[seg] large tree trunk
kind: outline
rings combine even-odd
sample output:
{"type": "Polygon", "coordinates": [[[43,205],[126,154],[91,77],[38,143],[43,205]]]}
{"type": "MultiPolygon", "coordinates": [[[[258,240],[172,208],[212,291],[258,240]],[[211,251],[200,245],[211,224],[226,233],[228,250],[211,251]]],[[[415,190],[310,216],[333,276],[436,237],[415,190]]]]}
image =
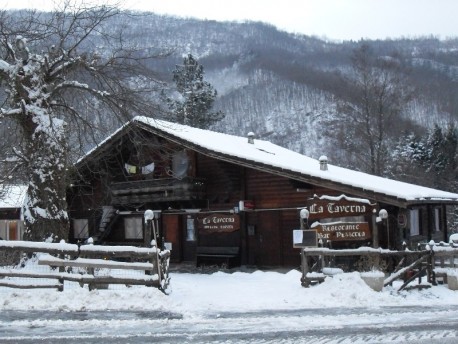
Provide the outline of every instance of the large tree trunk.
{"type": "Polygon", "coordinates": [[[30,120],[34,123],[35,129],[28,138],[27,148],[28,165],[30,180],[24,212],[25,228],[24,240],[42,241],[51,237],[55,241],[68,240],[68,221],[66,200],[67,154],[67,148],[64,122],[54,118],[49,114],[33,115],[30,120]],[[50,121],[47,127],[42,121],[50,121]]]}

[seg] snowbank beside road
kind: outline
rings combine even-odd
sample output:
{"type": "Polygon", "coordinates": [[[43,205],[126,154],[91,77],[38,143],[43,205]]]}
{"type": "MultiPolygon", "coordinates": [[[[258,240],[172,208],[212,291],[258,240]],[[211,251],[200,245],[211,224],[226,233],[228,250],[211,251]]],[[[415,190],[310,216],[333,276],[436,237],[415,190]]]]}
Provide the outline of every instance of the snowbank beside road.
{"type": "Polygon", "coordinates": [[[88,291],[87,287],[82,288],[76,283],[66,285],[63,292],[52,290],[22,290],[0,287],[0,310],[51,310],[74,311],[109,310],[154,310],[178,313],[188,316],[209,313],[238,312],[253,312],[265,310],[274,310],[312,308],[358,307],[458,305],[458,292],[449,290],[446,285],[435,286],[428,289],[397,292],[396,281],[393,287],[385,287],[382,292],[375,292],[367,286],[357,273],[348,273],[329,278],[323,283],[309,288],[302,287],[300,283],[301,272],[292,270],[286,273],[257,271],[251,273],[241,272],[228,273],[218,272],[211,274],[171,273],[171,295],[165,295],[155,288],[141,287],[116,287],[116,289],[88,291]]]}

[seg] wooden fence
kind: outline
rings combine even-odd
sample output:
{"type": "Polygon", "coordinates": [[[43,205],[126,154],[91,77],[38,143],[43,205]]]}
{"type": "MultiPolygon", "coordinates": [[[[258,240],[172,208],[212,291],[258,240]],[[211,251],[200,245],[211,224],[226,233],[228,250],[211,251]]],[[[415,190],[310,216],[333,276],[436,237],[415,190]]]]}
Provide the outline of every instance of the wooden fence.
{"type": "Polygon", "coordinates": [[[458,248],[453,246],[436,244],[431,244],[420,250],[416,251],[405,250],[401,251],[396,251],[366,247],[355,249],[349,249],[335,250],[327,248],[304,248],[301,253],[301,267],[302,271],[301,284],[305,287],[322,282],[328,276],[340,272],[357,271],[361,272],[370,271],[383,271],[387,276],[384,281],[384,286],[391,284],[398,279],[403,279],[403,283],[399,290],[405,289],[409,283],[418,278],[420,283],[422,277],[426,277],[427,281],[435,286],[439,279],[446,282],[447,269],[454,269],[458,267],[458,248]]]}
{"type": "Polygon", "coordinates": [[[34,256],[38,260],[35,266],[39,265],[48,267],[45,272],[25,266],[12,266],[0,268],[0,286],[25,289],[38,288],[54,288],[63,291],[65,281],[78,282],[81,286],[88,285],[89,289],[104,288],[111,284],[140,285],[155,287],[163,291],[167,288],[169,281],[168,271],[170,254],[167,250],[161,251],[156,246],[148,247],[118,246],[84,245],[19,241],[10,241],[0,240],[0,253],[6,254],[34,256]],[[111,274],[112,270],[123,271],[136,271],[141,270],[145,273],[135,275],[111,274]],[[48,283],[27,282],[31,279],[43,279],[52,281],[48,283]],[[110,273],[99,274],[100,269],[107,270],[110,273]]]}

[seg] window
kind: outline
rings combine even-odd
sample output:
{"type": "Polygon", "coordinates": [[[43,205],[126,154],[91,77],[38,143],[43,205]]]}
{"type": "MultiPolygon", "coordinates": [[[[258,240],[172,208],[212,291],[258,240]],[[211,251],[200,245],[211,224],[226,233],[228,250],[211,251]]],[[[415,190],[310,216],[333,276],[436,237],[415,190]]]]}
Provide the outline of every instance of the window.
{"type": "Polygon", "coordinates": [[[141,217],[126,217],[125,219],[124,217],[125,237],[127,239],[143,239],[143,218],[141,217]]]}
{"type": "Polygon", "coordinates": [[[176,178],[181,178],[186,177],[189,166],[189,158],[185,150],[177,152],[173,155],[172,162],[173,176],[176,178]]]}
{"type": "Polygon", "coordinates": [[[89,237],[88,219],[73,219],[73,235],[75,239],[85,239],[89,237]]]}
{"type": "Polygon", "coordinates": [[[188,214],[187,221],[187,233],[186,240],[189,241],[195,241],[196,239],[195,234],[195,230],[194,219],[189,215],[188,214]]]}
{"type": "Polygon", "coordinates": [[[8,221],[6,220],[0,220],[0,239],[8,240],[7,232],[8,226],[8,221]]]}
{"type": "Polygon", "coordinates": [[[419,209],[412,209],[414,210],[410,210],[410,235],[413,236],[420,235],[420,224],[419,213],[419,209]]]}
{"type": "Polygon", "coordinates": [[[434,231],[437,232],[441,231],[441,228],[440,223],[441,225],[440,217],[441,211],[440,213],[440,208],[434,208],[434,231]]]}

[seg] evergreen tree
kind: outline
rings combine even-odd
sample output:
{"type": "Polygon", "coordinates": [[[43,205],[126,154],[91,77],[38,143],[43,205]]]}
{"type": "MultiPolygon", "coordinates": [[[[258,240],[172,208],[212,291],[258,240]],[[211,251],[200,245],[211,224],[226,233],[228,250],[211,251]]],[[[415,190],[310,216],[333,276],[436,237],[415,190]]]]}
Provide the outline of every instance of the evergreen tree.
{"type": "Polygon", "coordinates": [[[415,181],[419,184],[446,190],[456,191],[458,187],[456,180],[458,163],[457,159],[458,143],[458,134],[457,129],[454,124],[450,124],[445,131],[437,124],[434,127],[426,136],[420,137],[411,134],[402,138],[394,154],[398,163],[397,165],[396,176],[408,181],[415,181]]]}
{"type": "Polygon", "coordinates": [[[173,114],[175,122],[199,128],[205,129],[224,118],[224,114],[220,111],[215,112],[211,112],[212,107],[218,93],[209,82],[204,81],[204,69],[190,53],[188,56],[184,58],[183,65],[177,66],[173,73],[173,80],[180,95],[180,99],[176,100],[167,97],[168,105],[173,114]]]}

